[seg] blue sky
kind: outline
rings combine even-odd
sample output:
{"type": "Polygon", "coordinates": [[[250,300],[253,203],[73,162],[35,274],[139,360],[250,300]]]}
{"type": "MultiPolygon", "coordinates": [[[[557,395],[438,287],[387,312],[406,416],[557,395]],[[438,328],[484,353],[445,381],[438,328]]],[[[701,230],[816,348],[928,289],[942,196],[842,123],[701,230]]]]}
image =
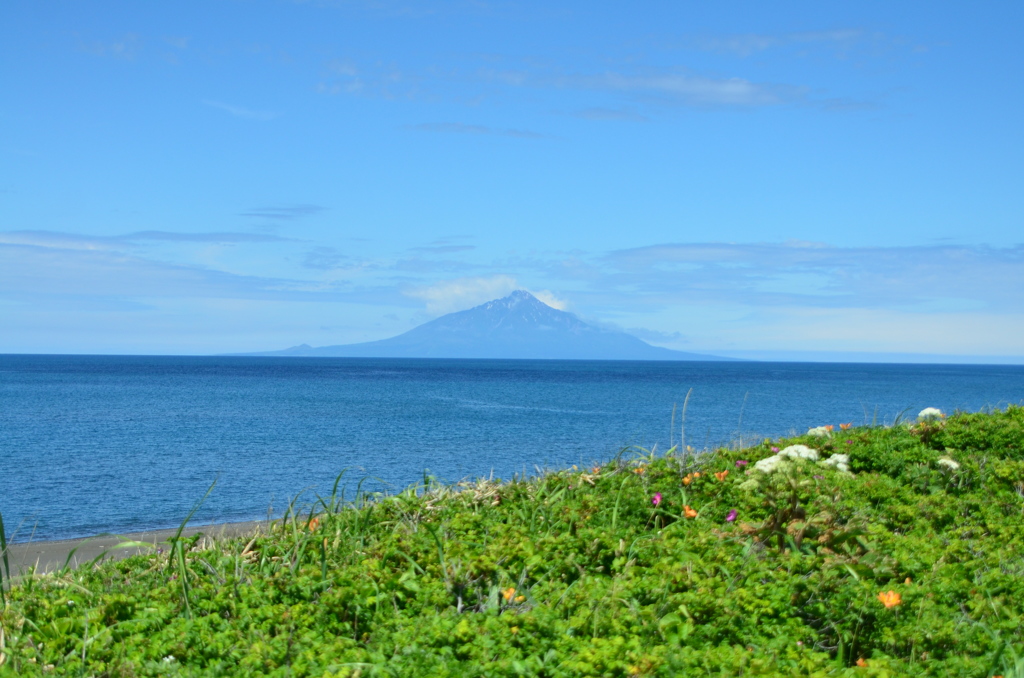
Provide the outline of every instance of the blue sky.
{"type": "Polygon", "coordinates": [[[524,288],[593,322],[626,329],[649,341],[680,350],[811,357],[859,352],[994,356],[1024,355],[1024,83],[1021,3],[770,3],[416,2],[9,2],[0,17],[0,352],[215,353],[356,342],[393,336],[433,317],[524,288]]]}

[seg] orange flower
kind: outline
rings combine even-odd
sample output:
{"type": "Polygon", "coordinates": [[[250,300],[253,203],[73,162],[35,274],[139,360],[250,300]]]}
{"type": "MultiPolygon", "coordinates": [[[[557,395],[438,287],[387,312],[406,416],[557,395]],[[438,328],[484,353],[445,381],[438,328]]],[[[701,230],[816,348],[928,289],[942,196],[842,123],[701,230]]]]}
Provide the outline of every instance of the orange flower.
{"type": "Polygon", "coordinates": [[[852,427],[852,423],[844,423],[840,424],[840,429],[845,431],[846,430],[850,429],[852,427]]]}
{"type": "Polygon", "coordinates": [[[834,430],[834,425],[825,425],[824,427],[827,431],[831,431],[830,432],[834,430]]]}
{"type": "Polygon", "coordinates": [[[510,587],[502,590],[502,595],[506,602],[512,600],[515,595],[516,591],[515,587],[510,587]]]}
{"type": "Polygon", "coordinates": [[[634,473],[640,475],[644,474],[646,469],[642,466],[641,466],[634,468],[634,473]]]}
{"type": "Polygon", "coordinates": [[[716,478],[720,481],[724,481],[729,472],[728,470],[723,470],[725,471],[717,472],[714,474],[716,478]]]}
{"type": "Polygon", "coordinates": [[[318,518],[312,518],[308,524],[308,529],[310,532],[315,531],[318,527],[320,522],[318,518]]]}
{"type": "Polygon", "coordinates": [[[683,513],[686,518],[695,518],[698,514],[698,512],[690,507],[689,505],[685,505],[683,513]]]}
{"type": "Polygon", "coordinates": [[[878,594],[878,598],[883,605],[888,609],[900,605],[902,601],[900,594],[892,590],[885,592],[881,592],[878,594]]]}
{"type": "Polygon", "coordinates": [[[593,474],[598,474],[600,471],[600,467],[594,467],[591,469],[592,473],[593,474]]]}
{"type": "Polygon", "coordinates": [[[682,481],[685,486],[689,486],[692,483],[693,479],[693,474],[688,474],[688,475],[684,477],[682,481]]]}
{"type": "Polygon", "coordinates": [[[868,665],[867,661],[862,657],[856,661],[856,665],[859,667],[867,667],[868,665]]]}
{"type": "Polygon", "coordinates": [[[701,473],[699,472],[694,472],[693,475],[694,478],[697,478],[701,476],[701,473]]]}

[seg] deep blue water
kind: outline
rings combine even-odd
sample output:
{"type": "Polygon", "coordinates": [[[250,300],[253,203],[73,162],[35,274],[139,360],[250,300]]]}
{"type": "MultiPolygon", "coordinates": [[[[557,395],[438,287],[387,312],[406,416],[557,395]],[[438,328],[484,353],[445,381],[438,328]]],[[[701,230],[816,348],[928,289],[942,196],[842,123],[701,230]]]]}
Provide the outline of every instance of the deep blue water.
{"type": "Polygon", "coordinates": [[[327,494],[338,472],[350,466],[350,493],[359,477],[374,476],[396,489],[421,479],[425,470],[446,481],[491,474],[508,479],[512,474],[608,459],[626,445],[668,447],[673,406],[693,388],[686,421],[687,441],[697,449],[737,440],[781,436],[826,423],[888,421],[906,409],[912,415],[925,406],[973,411],[1024,401],[1024,366],[822,364],[738,362],[471,361],[388,359],[46,356],[0,356],[0,512],[14,540],[66,538],[108,531],[123,532],[177,525],[214,479],[220,481],[196,517],[196,522],[255,519],[280,510],[290,498],[309,488],[327,494]]]}

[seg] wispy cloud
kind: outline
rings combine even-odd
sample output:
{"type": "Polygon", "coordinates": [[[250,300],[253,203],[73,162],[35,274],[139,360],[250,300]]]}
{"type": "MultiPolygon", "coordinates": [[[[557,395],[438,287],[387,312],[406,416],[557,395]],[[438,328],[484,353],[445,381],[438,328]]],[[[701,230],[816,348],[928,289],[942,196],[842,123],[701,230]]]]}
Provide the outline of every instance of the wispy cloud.
{"type": "Polygon", "coordinates": [[[246,119],[262,121],[269,121],[279,117],[280,114],[276,112],[256,110],[212,100],[202,100],[205,105],[221,110],[233,116],[246,119]]]}
{"type": "Polygon", "coordinates": [[[420,98],[427,95],[422,88],[424,79],[437,80],[437,75],[428,70],[426,74],[413,70],[403,69],[392,63],[377,61],[366,63],[360,63],[347,59],[332,59],[325,64],[323,76],[315,88],[319,94],[363,96],[395,100],[399,99],[404,100],[420,98]]]}
{"type": "Polygon", "coordinates": [[[458,245],[450,244],[448,245],[424,246],[411,248],[411,251],[428,254],[447,254],[472,251],[476,249],[476,246],[468,245],[458,245]]]}
{"type": "MultiPolygon", "coordinates": [[[[515,89],[524,88],[603,93],[609,95],[630,95],[635,105],[637,98],[656,98],[661,101],[700,107],[717,106],[750,107],[775,105],[806,98],[810,89],[805,87],[783,84],[756,82],[747,78],[704,75],[680,68],[641,67],[632,65],[628,68],[608,69],[599,72],[571,71],[554,68],[543,71],[484,69],[478,71],[474,78],[480,82],[515,89]]],[[[594,119],[636,120],[645,117],[620,103],[612,106],[597,106],[581,110],[577,115],[594,119]]]]}
{"type": "Polygon", "coordinates": [[[190,38],[186,36],[169,36],[162,39],[167,44],[179,50],[186,50],[189,46],[190,38]]]}
{"type": "Polygon", "coordinates": [[[496,275],[488,277],[467,277],[450,280],[445,280],[429,285],[411,287],[404,292],[407,296],[424,301],[428,313],[438,315],[468,308],[508,294],[519,287],[516,278],[508,275],[496,275]]]}
{"type": "Polygon", "coordinates": [[[645,122],[649,120],[649,118],[634,111],[626,110],[602,108],[589,108],[577,111],[572,114],[576,117],[590,120],[607,121],[622,121],[645,122]]]}
{"type": "Polygon", "coordinates": [[[146,241],[191,242],[226,244],[239,243],[285,242],[292,239],[272,235],[231,232],[208,232],[190,233],[159,231],[142,231],[111,236],[98,236],[38,230],[0,231],[0,244],[20,245],[64,249],[116,249],[146,241]]]}
{"type": "Polygon", "coordinates": [[[235,243],[252,242],[283,242],[293,240],[289,238],[265,234],[228,232],[189,233],[158,231],[141,231],[117,237],[125,241],[152,240],[187,242],[235,243]]]}
{"type": "Polygon", "coordinates": [[[730,303],[754,307],[785,306],[851,308],[911,308],[923,312],[954,309],[986,309],[997,313],[1024,311],[1024,246],[1001,248],[982,246],[838,247],[815,243],[792,242],[780,244],[687,243],[658,245],[610,252],[594,262],[601,286],[610,291],[614,289],[628,290],[657,304],[685,296],[689,303],[730,303]]]}
{"type": "MultiPolygon", "coordinates": [[[[383,59],[369,60],[335,59],[325,62],[317,89],[320,93],[407,100],[453,101],[475,106],[483,101],[522,98],[522,90],[547,91],[549,101],[552,93],[562,92],[566,101],[554,107],[576,112],[571,115],[592,120],[638,121],[646,119],[650,113],[646,104],[653,102],[705,108],[753,108],[795,103],[833,110],[863,107],[845,96],[823,92],[798,82],[753,78],[746,74],[700,71],[666,63],[680,63],[677,57],[666,61],[665,54],[656,54],[644,59],[614,59],[579,63],[571,68],[564,64],[539,63],[529,58],[512,59],[493,55],[460,56],[454,64],[407,67],[383,59]],[[588,93],[590,100],[580,108],[581,93],[588,93]]],[[[772,35],[764,34],[691,37],[682,43],[689,48],[746,56],[781,46],[825,46],[844,54],[854,46],[891,44],[892,40],[881,34],[857,29],[841,29],[772,35]]],[[[537,132],[454,122],[438,122],[411,126],[422,131],[536,137],[537,132]]]]}
{"type": "Polygon", "coordinates": [[[566,310],[569,306],[568,301],[560,297],[550,290],[545,289],[543,290],[528,290],[540,301],[553,308],[560,310],[566,310]]]}
{"type": "Polygon", "coordinates": [[[649,342],[657,344],[671,344],[678,345],[688,343],[688,337],[679,331],[664,331],[633,327],[624,329],[626,332],[649,342]]]}
{"type": "Polygon", "coordinates": [[[808,88],[758,83],[739,77],[725,78],[712,78],[681,72],[662,72],[664,73],[638,74],[608,73],[579,79],[577,86],[601,90],[612,90],[659,97],[666,100],[692,106],[715,106],[752,107],[771,106],[804,99],[808,92],[808,88]]]}
{"type": "Polygon", "coordinates": [[[880,32],[853,28],[827,30],[765,34],[705,35],[692,37],[686,41],[687,45],[694,48],[744,57],[775,48],[790,46],[823,46],[844,52],[859,44],[870,43],[879,43],[888,39],[886,35],[880,32]]]}
{"type": "Polygon", "coordinates": [[[424,123],[408,127],[416,131],[477,135],[487,135],[531,139],[543,139],[546,135],[532,131],[509,128],[505,129],[459,123],[424,123]]]}
{"type": "Polygon", "coordinates": [[[133,300],[143,302],[148,299],[238,299],[272,301],[298,301],[328,303],[341,301],[368,304],[410,305],[408,298],[401,294],[395,284],[383,285],[367,278],[356,282],[346,280],[316,280],[243,274],[201,265],[165,262],[124,252],[101,249],[73,249],[0,243],[0,298],[11,300],[34,300],[38,302],[62,298],[133,300]]]}
{"type": "Polygon", "coordinates": [[[318,205],[308,204],[298,204],[300,205],[276,206],[271,206],[252,208],[241,213],[240,216],[273,220],[288,221],[315,215],[326,210],[326,208],[318,205]]]}
{"type": "Polygon", "coordinates": [[[116,59],[133,60],[141,49],[142,43],[139,35],[134,33],[128,33],[120,38],[106,41],[98,40],[79,40],[79,49],[95,56],[111,57],[116,59]]]}
{"type": "Polygon", "coordinates": [[[337,268],[346,262],[351,261],[351,257],[341,253],[332,247],[317,247],[306,253],[302,265],[306,268],[325,271],[337,268]]]}

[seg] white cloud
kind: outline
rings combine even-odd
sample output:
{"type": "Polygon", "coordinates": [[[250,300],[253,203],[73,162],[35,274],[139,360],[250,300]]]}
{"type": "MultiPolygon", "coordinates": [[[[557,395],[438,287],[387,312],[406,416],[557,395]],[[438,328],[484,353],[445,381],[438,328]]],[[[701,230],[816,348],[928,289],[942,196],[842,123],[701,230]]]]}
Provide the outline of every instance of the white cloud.
{"type": "Polygon", "coordinates": [[[239,243],[289,242],[293,239],[271,235],[233,232],[199,232],[187,233],[160,231],[143,231],[111,236],[96,236],[37,230],[23,230],[0,232],[0,245],[20,245],[75,250],[103,250],[122,249],[136,245],[144,241],[189,242],[212,243],[222,244],[239,243]]]}
{"type": "MultiPolygon", "coordinates": [[[[720,348],[803,351],[827,350],[833,351],[886,352],[1009,356],[1022,354],[1020,337],[1024,331],[1024,316],[1018,314],[1002,315],[980,312],[949,312],[915,313],[888,309],[856,308],[818,309],[810,308],[780,308],[746,317],[744,321],[721,326],[718,330],[720,348]]],[[[698,340],[704,346],[711,345],[705,335],[698,340]]]]}
{"type": "Polygon", "coordinates": [[[225,111],[233,116],[248,119],[263,121],[268,121],[278,117],[279,113],[268,111],[262,111],[250,109],[221,102],[208,100],[204,100],[203,103],[209,106],[225,111]]]}
{"type": "Polygon", "coordinates": [[[427,286],[415,287],[405,292],[407,296],[425,301],[427,313],[439,315],[469,308],[506,295],[519,288],[515,278],[508,275],[496,275],[489,277],[468,277],[442,281],[427,286]]]}
{"type": "Polygon", "coordinates": [[[100,41],[80,42],[79,47],[90,54],[127,60],[133,60],[140,50],[141,42],[139,35],[134,33],[127,33],[120,39],[109,41],[100,41]]]}
{"type": "Polygon", "coordinates": [[[586,274],[597,277],[592,286],[631,298],[633,303],[671,304],[685,298],[688,303],[718,304],[727,303],[751,307],[875,308],[910,309],[920,312],[989,310],[998,314],[1024,311],[1024,246],[1000,248],[981,246],[837,247],[815,243],[793,242],[789,243],[675,243],[615,251],[599,258],[586,274]]]}
{"type": "Polygon", "coordinates": [[[860,29],[835,29],[829,30],[797,32],[774,34],[741,34],[710,36],[701,36],[689,39],[688,44],[698,49],[723,53],[728,53],[743,57],[770,49],[791,46],[806,47],[816,45],[828,47],[844,52],[859,44],[892,41],[882,33],[865,31],[860,29]]]}
{"type": "Polygon", "coordinates": [[[538,291],[531,291],[531,293],[539,300],[549,306],[558,310],[566,310],[568,307],[568,302],[559,298],[552,292],[548,290],[542,290],[538,291]]]}
{"type": "Polygon", "coordinates": [[[626,75],[618,73],[610,73],[589,80],[594,88],[620,90],[664,96],[685,104],[697,106],[728,106],[749,107],[774,105],[799,99],[806,95],[806,88],[761,84],[737,77],[717,79],[683,73],[664,73],[648,75],[626,75]]]}
{"type": "Polygon", "coordinates": [[[409,129],[420,131],[476,135],[487,135],[536,139],[544,138],[545,135],[527,130],[509,128],[505,129],[459,123],[425,123],[410,126],[409,129]]]}

